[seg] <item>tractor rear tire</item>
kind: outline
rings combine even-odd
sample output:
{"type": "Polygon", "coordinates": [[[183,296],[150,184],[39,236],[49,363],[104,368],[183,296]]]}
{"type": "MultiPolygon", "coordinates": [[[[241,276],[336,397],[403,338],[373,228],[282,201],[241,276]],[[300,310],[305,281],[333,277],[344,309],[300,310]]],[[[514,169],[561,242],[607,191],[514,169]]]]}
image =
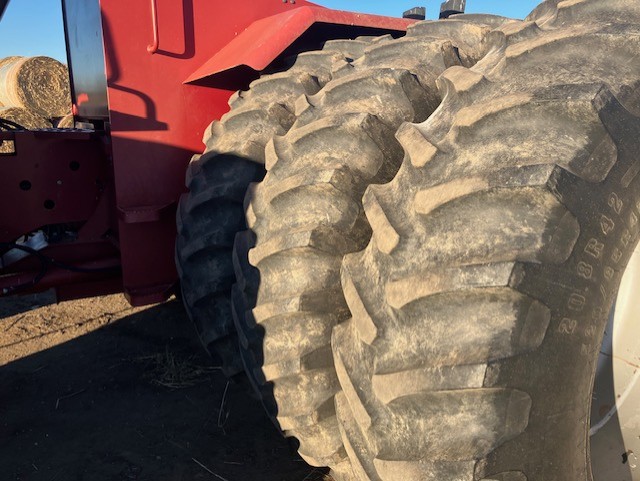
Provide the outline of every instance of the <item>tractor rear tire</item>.
{"type": "Polygon", "coordinates": [[[229,378],[242,372],[243,367],[238,354],[237,341],[229,303],[231,286],[235,280],[232,263],[232,247],[236,233],[245,229],[243,199],[248,185],[264,177],[264,146],[272,136],[285,134],[294,122],[294,102],[300,95],[317,93],[331,78],[331,67],[336,62],[349,63],[362,55],[371,37],[363,37],[353,40],[333,40],[326,42],[322,50],[301,53],[290,61],[291,66],[285,71],[263,76],[252,83],[248,91],[234,93],[229,102],[231,109],[220,121],[214,121],[206,130],[203,141],[206,147],[203,154],[194,156],[189,165],[186,177],[186,186],[190,191],[180,199],[177,217],[176,263],[179,275],[184,305],[197,330],[201,342],[229,378]]]}
{"type": "Polygon", "coordinates": [[[487,52],[485,40],[492,30],[477,18],[469,21],[462,17],[455,20],[418,23],[410,28],[406,37],[396,40],[382,37],[371,43],[362,57],[353,63],[338,65],[334,77],[317,95],[301,97],[297,103],[296,122],[287,135],[274,137],[266,149],[267,174],[264,181],[249,188],[245,202],[249,231],[237,236],[234,258],[238,283],[233,292],[234,317],[241,342],[241,352],[248,376],[274,423],[288,436],[295,437],[300,443],[299,454],[313,466],[331,466],[336,477],[349,480],[352,476],[340,435],[333,399],[339,388],[330,347],[332,327],[348,318],[348,313],[339,282],[342,255],[363,249],[372,233],[361,206],[362,193],[369,184],[390,181],[402,161],[403,153],[393,134],[403,122],[425,120],[441,103],[435,80],[449,66],[472,65],[487,52]]]}
{"type": "MultiPolygon", "coordinates": [[[[627,0],[548,0],[522,24],[503,27],[494,32],[491,53],[471,69],[455,67],[445,72],[438,82],[446,100],[426,123],[404,125],[396,135],[406,151],[404,162],[392,183],[369,187],[362,202],[374,234],[365,251],[345,257],[342,268],[342,284],[352,319],[333,328],[332,348],[341,390],[335,397],[342,438],[358,481],[580,481],[590,479],[589,422],[595,368],[609,312],[621,277],[640,235],[640,3],[627,0]]],[[[626,462],[627,453],[614,453],[617,464],[626,462]]]]}

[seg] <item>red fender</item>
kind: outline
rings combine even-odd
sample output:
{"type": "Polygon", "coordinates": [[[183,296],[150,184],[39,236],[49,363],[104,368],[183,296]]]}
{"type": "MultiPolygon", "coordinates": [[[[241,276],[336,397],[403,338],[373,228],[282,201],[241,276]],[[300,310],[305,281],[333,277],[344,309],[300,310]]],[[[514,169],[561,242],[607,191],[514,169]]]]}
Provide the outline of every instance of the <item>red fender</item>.
{"type": "Polygon", "coordinates": [[[189,83],[243,66],[259,71],[263,70],[299,38],[313,25],[318,23],[392,31],[403,32],[416,20],[400,18],[395,18],[333,10],[316,6],[305,6],[255,21],[247,28],[188,77],[184,83],[189,83]]]}

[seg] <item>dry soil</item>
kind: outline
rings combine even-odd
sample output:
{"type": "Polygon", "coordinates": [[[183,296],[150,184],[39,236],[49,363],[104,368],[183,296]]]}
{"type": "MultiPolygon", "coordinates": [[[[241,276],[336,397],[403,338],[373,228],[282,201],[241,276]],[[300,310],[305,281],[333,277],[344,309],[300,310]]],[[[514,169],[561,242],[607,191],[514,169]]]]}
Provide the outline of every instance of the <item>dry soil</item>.
{"type": "Polygon", "coordinates": [[[270,424],[258,402],[248,395],[245,386],[228,382],[203,353],[190,323],[179,301],[175,300],[152,307],[132,309],[120,295],[53,304],[50,295],[0,299],[0,480],[15,481],[221,481],[307,481],[325,479],[323,473],[308,466],[295,454],[295,449],[270,424]]]}

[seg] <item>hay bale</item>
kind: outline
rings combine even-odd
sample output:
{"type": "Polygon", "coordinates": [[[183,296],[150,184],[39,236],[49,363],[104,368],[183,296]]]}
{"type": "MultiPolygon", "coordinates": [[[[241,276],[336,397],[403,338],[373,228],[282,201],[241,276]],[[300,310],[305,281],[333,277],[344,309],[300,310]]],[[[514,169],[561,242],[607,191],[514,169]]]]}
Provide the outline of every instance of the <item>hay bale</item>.
{"type": "Polygon", "coordinates": [[[75,124],[74,117],[72,113],[70,113],[62,117],[54,120],[53,124],[57,128],[63,129],[68,128],[66,129],[71,129],[75,128],[75,124]]]}
{"type": "MultiPolygon", "coordinates": [[[[0,59],[0,68],[4,65],[8,63],[12,62],[23,57],[18,56],[9,56],[11,57],[1,58],[0,59]]],[[[5,106],[0,100],[0,107],[4,107],[5,106]]]]}
{"type": "Polygon", "coordinates": [[[0,67],[1,67],[6,64],[12,62],[21,58],[24,58],[20,56],[9,56],[11,57],[0,58],[0,67]]]}
{"type": "MultiPolygon", "coordinates": [[[[0,119],[9,122],[14,129],[21,129],[32,130],[46,128],[51,128],[52,124],[46,119],[40,116],[35,113],[23,108],[11,107],[0,108],[0,119]]],[[[5,130],[1,125],[0,129],[5,130]]]]}
{"type": "MultiPolygon", "coordinates": [[[[13,107],[0,108],[0,130],[7,130],[24,129],[31,130],[52,127],[51,123],[46,119],[26,109],[13,107]]],[[[15,151],[13,141],[5,141],[0,144],[0,153],[11,153],[15,151]]]]}
{"type": "Polygon", "coordinates": [[[68,69],[61,63],[54,59],[47,57],[8,57],[0,65],[0,103],[7,107],[18,107],[28,109],[45,118],[62,117],[68,113],[71,105],[68,69]]]}

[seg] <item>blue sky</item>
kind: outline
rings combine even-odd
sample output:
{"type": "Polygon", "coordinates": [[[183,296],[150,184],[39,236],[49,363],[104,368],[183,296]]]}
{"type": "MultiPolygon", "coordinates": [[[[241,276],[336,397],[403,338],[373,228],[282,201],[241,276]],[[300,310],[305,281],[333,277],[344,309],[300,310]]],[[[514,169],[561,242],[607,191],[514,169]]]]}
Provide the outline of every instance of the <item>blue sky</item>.
{"type": "MultiPolygon", "coordinates": [[[[405,11],[416,6],[423,6],[427,8],[427,17],[433,19],[438,17],[441,3],[445,0],[397,0],[393,1],[385,0],[309,0],[330,8],[348,10],[392,16],[399,16],[405,11]]],[[[543,0],[467,0],[466,13],[491,13],[516,18],[523,18],[543,0]]]]}
{"type": "MultiPolygon", "coordinates": [[[[61,9],[59,0],[11,0],[0,25],[0,58],[13,55],[46,55],[66,61],[61,9]]],[[[441,0],[316,0],[316,3],[332,8],[393,16],[400,16],[402,12],[418,5],[427,6],[428,18],[437,18],[441,0]]],[[[492,13],[517,18],[523,18],[542,0],[467,0],[467,13],[492,13]]]]}

